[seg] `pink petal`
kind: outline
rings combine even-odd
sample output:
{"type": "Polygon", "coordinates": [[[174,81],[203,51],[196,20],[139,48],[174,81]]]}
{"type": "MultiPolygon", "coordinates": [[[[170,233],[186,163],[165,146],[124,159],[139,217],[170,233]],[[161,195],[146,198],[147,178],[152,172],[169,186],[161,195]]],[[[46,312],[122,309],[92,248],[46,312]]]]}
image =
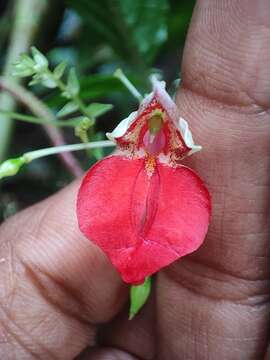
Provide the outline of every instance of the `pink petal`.
{"type": "Polygon", "coordinates": [[[179,258],[197,249],[202,243],[206,234],[209,222],[211,209],[209,193],[200,178],[189,168],[182,166],[172,167],[158,162],[152,175],[146,169],[146,159],[130,159],[123,156],[111,156],[95,164],[88,172],[83,181],[79,192],[77,206],[77,213],[80,229],[88,238],[99,246],[108,256],[113,264],[117,268],[125,282],[135,284],[143,282],[145,277],[154,273],[179,258]]]}

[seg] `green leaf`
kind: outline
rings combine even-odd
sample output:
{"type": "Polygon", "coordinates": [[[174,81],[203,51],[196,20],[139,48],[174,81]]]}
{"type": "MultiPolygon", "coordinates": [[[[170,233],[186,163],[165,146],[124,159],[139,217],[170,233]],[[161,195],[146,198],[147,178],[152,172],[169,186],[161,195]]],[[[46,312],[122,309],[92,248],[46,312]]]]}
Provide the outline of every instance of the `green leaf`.
{"type": "Polygon", "coordinates": [[[144,282],[143,284],[136,286],[131,286],[130,293],[130,303],[129,320],[133,319],[135,315],[136,315],[146,302],[150,294],[151,290],[151,277],[147,277],[144,282]]]}
{"type": "Polygon", "coordinates": [[[67,86],[66,92],[68,96],[69,95],[71,96],[69,97],[76,96],[79,94],[80,87],[78,79],[74,68],[71,68],[69,72],[67,86]]]}
{"type": "Polygon", "coordinates": [[[41,76],[40,78],[39,74],[35,74],[32,78],[28,85],[31,86],[33,86],[40,83],[41,81],[41,76]]]}
{"type": "Polygon", "coordinates": [[[44,77],[41,81],[41,84],[46,87],[50,89],[56,88],[57,86],[57,85],[56,81],[52,78],[48,77],[44,77]]]}
{"type": "Polygon", "coordinates": [[[21,166],[25,164],[25,160],[24,157],[19,157],[17,158],[9,159],[3,162],[0,166],[0,179],[4,178],[5,177],[12,176],[16,175],[19,171],[21,167],[21,166]]]}
{"type": "Polygon", "coordinates": [[[111,104],[93,103],[87,107],[87,113],[88,113],[90,118],[95,118],[100,116],[109,111],[113,108],[113,105],[111,104]]]}
{"type": "Polygon", "coordinates": [[[21,54],[19,59],[14,65],[12,74],[13,76],[26,77],[33,75],[35,72],[34,68],[35,64],[33,60],[27,55],[25,54],[21,54]]]}
{"type": "MultiPolygon", "coordinates": [[[[152,64],[156,54],[167,38],[167,24],[169,5],[169,0],[113,0],[102,0],[96,1],[82,0],[76,1],[68,0],[69,4],[81,15],[85,29],[84,33],[87,34],[91,33],[93,38],[99,43],[105,43],[111,47],[118,56],[127,63],[137,68],[145,69],[145,63],[152,64]]],[[[84,41],[88,41],[87,36],[84,41]]]]}
{"type": "Polygon", "coordinates": [[[48,61],[45,55],[42,54],[37,48],[33,47],[31,49],[34,61],[35,61],[35,68],[37,71],[41,71],[47,68],[48,66],[48,61]]]}
{"type": "MultiPolygon", "coordinates": [[[[114,93],[123,94],[125,95],[129,93],[120,81],[111,75],[98,74],[89,76],[85,76],[81,78],[81,83],[80,98],[85,101],[89,101],[106,97],[106,96],[110,96],[114,93]]],[[[64,106],[65,101],[60,95],[50,94],[47,100],[47,104],[51,107],[59,107],[64,106]]],[[[139,83],[135,82],[138,87],[140,87],[139,83]]],[[[133,77],[131,81],[134,81],[133,77]]]]}
{"type": "Polygon", "coordinates": [[[71,102],[66,103],[63,108],[59,111],[58,110],[57,116],[59,117],[63,117],[67,115],[71,114],[78,110],[78,106],[75,102],[71,101],[71,102]]]}
{"type": "Polygon", "coordinates": [[[15,65],[13,72],[12,70],[12,74],[13,76],[22,77],[26,77],[30,76],[34,74],[34,70],[28,68],[24,68],[19,65],[15,65]]]}
{"type": "MultiPolygon", "coordinates": [[[[84,121],[86,120],[84,119],[88,119],[87,117],[83,116],[79,116],[77,117],[65,120],[62,120],[62,122],[64,122],[66,127],[72,127],[76,128],[78,126],[84,121]]],[[[90,125],[94,124],[94,121],[92,120],[88,120],[92,122],[91,123],[90,125]]],[[[75,130],[76,132],[76,129],[75,130]]]]}
{"type": "Polygon", "coordinates": [[[119,1],[119,6],[122,16],[125,20],[127,29],[132,32],[133,40],[137,47],[139,52],[142,56],[146,56],[146,61],[151,63],[158,49],[167,39],[167,19],[169,7],[167,0],[141,0],[137,1],[131,0],[127,0],[123,1],[119,1]]]}
{"type": "Polygon", "coordinates": [[[22,54],[21,54],[19,59],[19,63],[23,64],[28,67],[32,67],[36,64],[35,63],[32,58],[28,55],[24,53],[22,54]]]}
{"type": "Polygon", "coordinates": [[[84,99],[94,99],[109,96],[114,92],[128,93],[123,85],[113,75],[95,74],[96,75],[87,76],[83,77],[81,83],[81,91],[80,96],[84,99]]]}
{"type": "Polygon", "coordinates": [[[54,76],[59,80],[63,75],[65,71],[67,63],[64,61],[62,62],[56,66],[56,67],[53,72],[54,76]]]}
{"type": "Polygon", "coordinates": [[[50,89],[56,88],[57,86],[56,80],[53,78],[49,72],[41,72],[34,75],[29,83],[30,86],[37,85],[35,84],[40,84],[50,89]]]}

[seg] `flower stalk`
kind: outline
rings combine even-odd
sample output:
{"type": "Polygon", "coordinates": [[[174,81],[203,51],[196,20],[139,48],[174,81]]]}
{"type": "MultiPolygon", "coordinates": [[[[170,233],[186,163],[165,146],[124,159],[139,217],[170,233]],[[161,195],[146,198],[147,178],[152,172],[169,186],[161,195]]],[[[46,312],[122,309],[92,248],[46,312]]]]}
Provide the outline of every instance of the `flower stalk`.
{"type": "MultiPolygon", "coordinates": [[[[37,2],[36,0],[17,0],[13,2],[14,6],[13,15],[12,19],[13,25],[10,42],[7,52],[6,59],[2,75],[7,81],[11,81],[11,75],[13,64],[21,53],[28,51],[30,45],[36,37],[38,33],[43,20],[46,15],[50,5],[49,0],[41,0],[37,2]],[[35,9],[35,14],[29,15],[29,9],[33,8],[35,9]]],[[[12,123],[9,118],[2,115],[0,120],[0,163],[4,160],[9,147],[12,134],[12,123]]],[[[0,108],[5,107],[6,110],[13,111],[16,106],[16,102],[10,94],[6,92],[2,92],[0,95],[0,108]]],[[[15,82],[19,83],[20,79],[16,79],[15,82]]]]}
{"type": "Polygon", "coordinates": [[[114,73],[114,76],[119,79],[130,92],[138,101],[140,103],[143,99],[143,97],[133,84],[129,80],[121,69],[117,69],[114,73]]]}
{"type": "Polygon", "coordinates": [[[0,166],[0,179],[10,176],[16,175],[19,171],[23,165],[27,164],[39,158],[45,157],[51,155],[60,154],[60,153],[76,151],[104,147],[113,147],[114,143],[108,140],[91,142],[84,144],[77,144],[65,145],[61,146],[46,148],[38,150],[27,152],[22,155],[22,156],[4,161],[0,166]]]}
{"type": "MultiPolygon", "coordinates": [[[[63,96],[69,101],[59,110],[55,117],[57,125],[62,126],[74,126],[75,130],[75,135],[79,137],[83,143],[88,143],[93,135],[93,129],[97,117],[112,109],[112,105],[110,104],[93,103],[89,105],[85,104],[79,95],[80,91],[80,84],[74,68],[69,69],[66,79],[63,80],[66,68],[66,63],[62,62],[56,66],[53,70],[50,69],[48,60],[44,54],[34,47],[31,48],[32,55],[31,57],[25,54],[21,55],[19,60],[15,65],[13,75],[20,77],[33,77],[29,84],[30,85],[40,84],[48,88],[58,88],[63,96]],[[79,110],[83,116],[79,118],[63,121],[57,119],[59,119],[70,115],[79,110]]],[[[90,157],[91,153],[88,148],[87,152],[90,157]]]]}
{"type": "MultiPolygon", "coordinates": [[[[27,90],[21,85],[17,84],[13,81],[0,77],[0,89],[6,90],[13,96],[22,104],[28,108],[36,117],[41,118],[49,119],[52,121],[56,120],[54,115],[50,109],[41,101],[33,94],[27,90]]],[[[65,153],[59,155],[63,163],[70,173],[75,177],[83,175],[83,171],[80,165],[76,158],[70,153],[65,153]]],[[[60,130],[54,126],[46,123],[42,125],[48,136],[51,142],[55,146],[60,146],[65,144],[65,140],[63,135],[60,130]]]]}
{"type": "Polygon", "coordinates": [[[44,124],[49,125],[60,127],[75,127],[80,124],[82,120],[80,117],[76,118],[72,118],[67,120],[54,120],[47,118],[37,117],[9,111],[3,110],[0,109],[0,114],[2,114],[6,116],[15,120],[31,123],[35,124],[44,125],[44,124]]]}
{"type": "Polygon", "coordinates": [[[79,96],[80,89],[80,85],[74,68],[71,68],[68,72],[67,80],[65,83],[62,79],[66,69],[66,63],[62,61],[53,71],[49,67],[49,63],[45,55],[40,52],[37,48],[33,47],[31,49],[32,53],[32,57],[25,54],[22,54],[19,60],[15,65],[13,75],[20,77],[33,77],[29,84],[30,85],[40,84],[51,89],[58,87],[62,94],[62,96],[70,101],[65,105],[65,109],[69,104],[70,111],[64,113],[67,115],[79,109],[83,115],[91,119],[92,115],[88,109],[88,107],[79,96]]]}

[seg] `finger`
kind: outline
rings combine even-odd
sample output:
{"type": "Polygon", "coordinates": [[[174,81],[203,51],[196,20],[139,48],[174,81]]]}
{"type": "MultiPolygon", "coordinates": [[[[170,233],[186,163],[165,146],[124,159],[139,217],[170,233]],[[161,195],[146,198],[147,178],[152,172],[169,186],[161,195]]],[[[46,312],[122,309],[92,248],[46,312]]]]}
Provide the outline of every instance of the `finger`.
{"type": "Polygon", "coordinates": [[[80,356],[79,356],[77,360],[137,360],[139,359],[125,352],[118,350],[114,348],[95,348],[93,349],[89,349],[86,351],[80,356]]]}
{"type": "MultiPolygon", "coordinates": [[[[183,66],[183,89],[178,96],[178,103],[182,113],[190,122],[197,140],[203,147],[203,151],[188,160],[188,164],[196,169],[208,184],[213,198],[213,218],[207,242],[198,255],[203,261],[205,260],[228,272],[257,272],[258,260],[265,274],[269,274],[268,260],[263,256],[270,253],[270,247],[268,239],[269,229],[269,171],[270,162],[269,155],[270,113],[261,107],[258,101],[253,100],[248,104],[242,94],[251,90],[248,78],[257,76],[257,68],[265,69],[270,58],[270,50],[266,45],[270,39],[270,29],[265,26],[263,14],[270,10],[270,1],[261,0],[257,2],[249,1],[224,1],[208,0],[198,2],[187,44],[183,66]],[[226,86],[229,76],[236,86],[230,89],[237,105],[231,105],[228,100],[226,86]],[[200,83],[200,91],[197,81],[191,80],[191,72],[206,80],[200,83]],[[220,90],[214,91],[214,78],[219,85],[220,90]],[[245,41],[240,41],[239,34],[245,33],[245,41]],[[227,38],[228,32],[233,42],[230,47],[227,38]],[[239,59],[239,46],[242,54],[249,54],[239,59]],[[255,262],[250,262],[250,255],[257,257],[255,262]],[[209,49],[205,56],[204,43],[209,49]],[[240,83],[243,88],[242,93],[238,87],[240,83]],[[200,60],[200,64],[196,66],[196,59],[200,60]],[[223,69],[230,69],[231,75],[223,69]],[[253,33],[257,34],[255,43],[253,33]],[[198,49],[198,41],[201,45],[198,49]],[[194,53],[197,49],[196,57],[194,53]]],[[[270,71],[266,71],[263,78],[258,78],[256,85],[259,93],[270,93],[270,71]]],[[[270,107],[270,96],[267,106],[270,107]]]]}
{"type": "Polygon", "coordinates": [[[203,151],[189,160],[188,165],[196,169],[207,183],[213,199],[213,217],[208,236],[202,248],[195,254],[180,261],[159,275],[157,294],[161,335],[160,358],[178,358],[179,354],[188,359],[205,358],[248,359],[262,357],[269,329],[269,286],[270,270],[269,266],[270,248],[269,238],[270,232],[269,223],[270,116],[268,110],[270,103],[270,73],[269,69],[270,51],[268,44],[270,40],[269,19],[270,4],[268,0],[253,1],[205,0],[197,3],[188,37],[183,64],[183,88],[177,99],[182,116],[190,122],[196,141],[203,146],[203,151]]]}
{"type": "Polygon", "coordinates": [[[117,313],[126,299],[127,293],[118,275],[98,248],[83,237],[79,232],[75,212],[76,195],[79,183],[70,186],[60,193],[8,220],[0,229],[1,247],[0,245],[1,271],[0,296],[1,337],[6,340],[0,350],[1,358],[8,358],[14,349],[20,358],[26,358],[30,354],[41,359],[55,358],[62,359],[73,359],[87,344],[94,344],[95,324],[107,321],[117,313]]]}
{"type": "Polygon", "coordinates": [[[263,0],[255,1],[251,0],[198,0],[197,2],[187,40],[181,72],[183,77],[183,87],[197,94],[227,105],[253,108],[255,112],[262,108],[269,109],[270,97],[269,91],[270,83],[270,70],[268,65],[270,60],[269,43],[269,0],[263,0]]]}

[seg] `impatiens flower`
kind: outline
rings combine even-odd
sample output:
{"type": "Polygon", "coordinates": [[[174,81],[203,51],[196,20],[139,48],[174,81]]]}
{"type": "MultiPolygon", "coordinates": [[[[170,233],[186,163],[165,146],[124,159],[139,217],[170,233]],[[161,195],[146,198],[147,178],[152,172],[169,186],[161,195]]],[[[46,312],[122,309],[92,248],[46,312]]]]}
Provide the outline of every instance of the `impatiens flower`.
{"type": "Polygon", "coordinates": [[[178,162],[184,157],[200,150],[200,146],[194,144],[187,122],[179,116],[177,107],[165,90],[165,82],[153,81],[153,92],[145,97],[138,110],[122,121],[108,137],[116,143],[118,149],[116,153],[96,163],[88,172],[84,178],[78,194],[77,211],[79,226],[84,235],[96,244],[105,252],[126,283],[141,284],[145,278],[178,259],[196,250],[203,243],[209,223],[211,206],[209,193],[202,181],[195,172],[178,162]]]}

